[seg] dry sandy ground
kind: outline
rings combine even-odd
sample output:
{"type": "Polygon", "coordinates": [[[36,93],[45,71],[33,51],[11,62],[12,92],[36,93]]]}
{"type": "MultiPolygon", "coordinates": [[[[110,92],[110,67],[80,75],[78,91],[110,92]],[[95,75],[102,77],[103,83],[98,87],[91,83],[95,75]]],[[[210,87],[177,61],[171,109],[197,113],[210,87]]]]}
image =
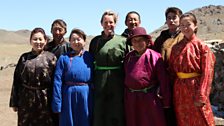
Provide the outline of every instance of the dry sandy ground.
{"type": "Polygon", "coordinates": [[[9,109],[9,100],[11,88],[12,80],[12,74],[14,70],[14,68],[11,68],[7,69],[0,71],[0,120],[1,126],[16,126],[17,122],[17,116],[15,112],[14,113],[10,107],[9,109]]]}
{"type": "MultiPolygon", "coordinates": [[[[9,109],[9,99],[11,91],[12,82],[13,74],[15,67],[9,67],[6,69],[0,70],[0,125],[3,126],[16,126],[17,124],[17,115],[15,112],[14,113],[10,107],[9,109]]],[[[1,44],[0,49],[0,67],[2,66],[6,66],[7,64],[16,63],[20,55],[24,52],[26,52],[30,50],[31,48],[29,44],[8,44],[0,43],[1,44]]]]}
{"type": "MultiPolygon", "coordinates": [[[[13,75],[15,67],[8,67],[8,68],[1,70],[0,71],[0,126],[16,126],[17,124],[17,113],[13,112],[14,111],[10,108],[9,107],[9,100],[11,91],[13,75]]],[[[21,44],[15,44],[1,43],[0,41],[1,46],[0,47],[0,67],[2,66],[4,67],[8,65],[9,64],[16,64],[21,54],[23,53],[31,50],[31,45],[30,47],[29,43],[21,44]]],[[[85,47],[88,48],[88,47],[89,46],[85,47]]]]}
{"type": "MultiPolygon", "coordinates": [[[[17,124],[17,113],[13,112],[14,111],[10,108],[9,107],[9,99],[11,91],[12,82],[13,74],[15,67],[9,67],[6,69],[0,70],[0,126],[16,126],[17,124]]],[[[30,50],[32,48],[28,45],[30,44],[6,44],[0,43],[1,44],[0,49],[0,67],[2,66],[6,66],[7,64],[16,63],[18,59],[21,54],[30,50]]],[[[223,126],[222,124],[218,126],[223,126]]]]}

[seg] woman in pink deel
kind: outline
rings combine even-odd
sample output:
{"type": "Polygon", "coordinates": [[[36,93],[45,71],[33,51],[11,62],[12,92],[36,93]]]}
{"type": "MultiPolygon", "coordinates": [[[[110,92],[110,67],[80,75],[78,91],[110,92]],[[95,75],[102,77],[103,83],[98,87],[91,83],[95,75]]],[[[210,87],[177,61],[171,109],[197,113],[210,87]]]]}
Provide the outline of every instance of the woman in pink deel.
{"type": "Polygon", "coordinates": [[[170,107],[170,93],[171,95],[169,83],[161,55],[158,53],[148,48],[148,45],[151,41],[151,36],[147,35],[146,30],[142,27],[137,27],[131,31],[130,36],[127,40],[127,43],[133,46],[133,50],[126,55],[124,64],[125,66],[125,97],[124,95],[125,102],[126,126],[166,126],[165,115],[164,117],[163,107],[170,107]]]}

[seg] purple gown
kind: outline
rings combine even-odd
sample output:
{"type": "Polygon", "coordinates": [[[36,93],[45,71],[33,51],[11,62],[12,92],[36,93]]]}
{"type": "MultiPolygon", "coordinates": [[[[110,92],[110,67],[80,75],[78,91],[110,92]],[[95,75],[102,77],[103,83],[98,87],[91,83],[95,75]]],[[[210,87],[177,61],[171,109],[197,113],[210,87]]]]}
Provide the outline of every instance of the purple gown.
{"type": "Polygon", "coordinates": [[[165,70],[164,66],[163,61],[160,54],[150,49],[147,49],[146,52],[141,55],[137,55],[137,51],[133,51],[128,54],[125,59],[125,96],[125,107],[127,126],[166,126],[165,121],[163,110],[163,106],[170,106],[170,88],[168,79],[165,70]],[[157,96],[157,90],[160,86],[160,95],[164,98],[160,99],[157,96]]]}

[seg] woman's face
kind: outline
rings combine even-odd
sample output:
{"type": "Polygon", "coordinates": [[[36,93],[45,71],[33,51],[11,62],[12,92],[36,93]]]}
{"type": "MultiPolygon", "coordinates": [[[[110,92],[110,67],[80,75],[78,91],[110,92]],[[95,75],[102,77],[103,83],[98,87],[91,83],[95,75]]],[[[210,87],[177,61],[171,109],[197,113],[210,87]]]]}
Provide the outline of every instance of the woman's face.
{"type": "Polygon", "coordinates": [[[140,37],[135,37],[131,39],[131,42],[134,50],[136,50],[139,54],[143,54],[147,48],[147,42],[145,41],[147,41],[145,37],[139,36],[140,37]]]}
{"type": "Polygon", "coordinates": [[[182,33],[183,33],[186,38],[190,39],[194,33],[194,31],[195,31],[197,27],[192,21],[190,17],[183,17],[180,21],[180,29],[182,33]]]}
{"type": "Polygon", "coordinates": [[[72,49],[78,52],[82,50],[84,48],[85,44],[85,43],[84,39],[77,34],[75,33],[74,32],[71,36],[70,41],[70,45],[72,49]]]}
{"type": "Polygon", "coordinates": [[[114,20],[114,19],[113,15],[105,15],[103,18],[103,20],[101,24],[104,30],[104,32],[106,36],[113,35],[114,33],[114,31],[116,24],[114,20]]]}
{"type": "Polygon", "coordinates": [[[166,23],[168,26],[169,30],[173,31],[177,31],[176,30],[179,26],[180,22],[179,24],[180,18],[177,14],[170,12],[167,14],[166,23]]]}
{"type": "Polygon", "coordinates": [[[35,52],[39,53],[43,50],[45,45],[46,45],[47,41],[44,37],[44,35],[40,32],[36,32],[38,33],[33,34],[31,39],[30,42],[32,46],[32,48],[35,52]]]}
{"type": "Polygon", "coordinates": [[[140,20],[138,15],[134,13],[130,13],[132,14],[129,14],[127,19],[125,23],[126,23],[126,27],[127,26],[129,30],[131,30],[135,28],[140,26],[140,20]]]}

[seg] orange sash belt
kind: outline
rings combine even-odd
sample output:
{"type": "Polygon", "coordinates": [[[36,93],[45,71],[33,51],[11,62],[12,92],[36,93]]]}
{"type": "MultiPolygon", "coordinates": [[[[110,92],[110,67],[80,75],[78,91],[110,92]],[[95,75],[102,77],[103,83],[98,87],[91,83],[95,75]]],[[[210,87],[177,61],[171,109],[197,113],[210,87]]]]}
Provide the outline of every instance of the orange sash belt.
{"type": "Polygon", "coordinates": [[[178,78],[183,79],[191,78],[199,76],[200,74],[195,72],[189,73],[177,72],[177,74],[178,78]]]}

